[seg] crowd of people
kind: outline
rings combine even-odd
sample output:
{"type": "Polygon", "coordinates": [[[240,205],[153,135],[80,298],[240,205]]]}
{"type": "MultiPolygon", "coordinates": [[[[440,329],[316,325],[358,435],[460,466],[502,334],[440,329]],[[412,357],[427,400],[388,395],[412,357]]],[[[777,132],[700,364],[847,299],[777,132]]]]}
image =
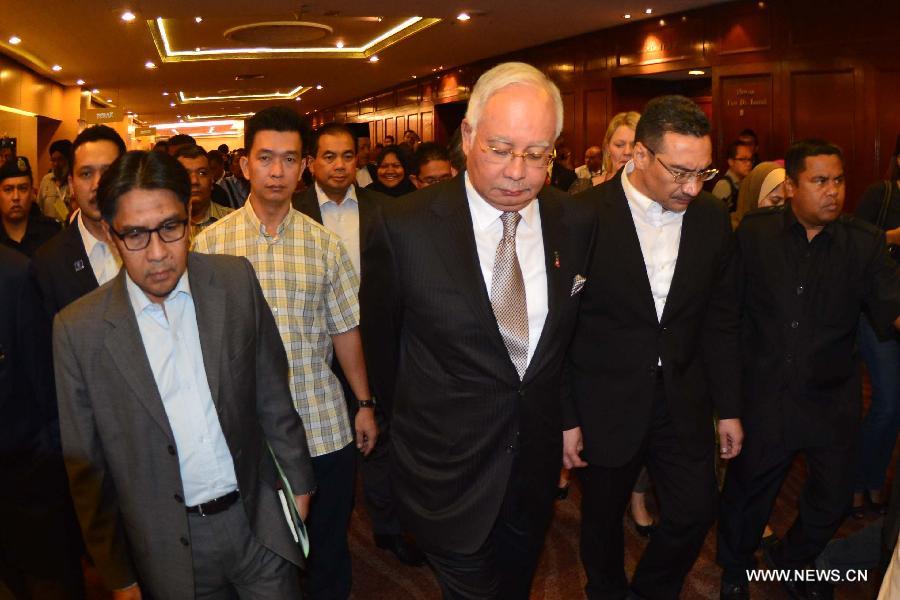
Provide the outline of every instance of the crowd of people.
{"type": "MultiPolygon", "coordinates": [[[[446,599],[527,599],[557,498],[575,476],[582,489],[580,551],[588,598],[676,599],[715,521],[723,600],[750,599],[750,576],[761,548],[764,568],[798,572],[820,563],[844,518],[889,511],[883,489],[898,430],[900,355],[900,143],[892,158],[890,177],[867,190],[854,216],[844,213],[845,177],[842,149],[822,139],[798,140],[778,160],[761,162],[752,130],[728,146],[725,174],[714,167],[709,120],[690,98],[665,95],[611,119],[601,145],[588,147],[583,167],[567,168],[560,92],[544,74],[525,63],[503,63],[484,73],[473,88],[465,118],[449,147],[422,141],[413,130],[374,146],[340,123],[315,130],[286,106],[262,109],[244,123],[244,148],[205,150],[184,134],[133,152],[113,129],[99,124],[49,146],[52,170],[37,181],[26,159],[10,154],[0,166],[0,405],[2,412],[0,580],[14,598],[84,598],[83,556],[116,599],[281,598],[347,599],[353,586],[348,534],[358,470],[376,545],[412,568],[429,564],[446,599]],[[804,455],[808,470],[794,523],[781,540],[767,527],[780,487],[797,455],[804,455]],[[625,511],[649,542],[630,578],[624,568],[623,522],[625,511]],[[868,366],[873,398],[863,422],[858,352],[868,366]],[[645,501],[656,495],[657,517],[645,501]]],[[[883,599],[900,593],[897,493],[875,569],[884,574],[883,599]]],[[[831,598],[831,583],[787,577],[782,583],[795,598],[831,598]]]]}

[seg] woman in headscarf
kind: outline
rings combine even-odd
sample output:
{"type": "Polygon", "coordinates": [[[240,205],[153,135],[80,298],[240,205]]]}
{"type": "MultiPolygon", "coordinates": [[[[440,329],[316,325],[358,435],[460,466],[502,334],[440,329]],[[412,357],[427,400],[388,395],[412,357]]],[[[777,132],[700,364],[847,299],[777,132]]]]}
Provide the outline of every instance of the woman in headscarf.
{"type": "Polygon", "coordinates": [[[404,148],[394,145],[389,145],[384,148],[378,156],[376,160],[377,173],[376,180],[369,184],[367,188],[393,197],[397,197],[415,191],[415,187],[409,179],[409,162],[408,155],[404,148]]]}
{"type": "Polygon", "coordinates": [[[785,181],[786,177],[785,169],[777,162],[763,162],[753,168],[750,173],[741,183],[739,190],[737,208],[732,215],[732,224],[735,228],[745,214],[750,211],[759,208],[783,205],[787,198],[785,181]]]}

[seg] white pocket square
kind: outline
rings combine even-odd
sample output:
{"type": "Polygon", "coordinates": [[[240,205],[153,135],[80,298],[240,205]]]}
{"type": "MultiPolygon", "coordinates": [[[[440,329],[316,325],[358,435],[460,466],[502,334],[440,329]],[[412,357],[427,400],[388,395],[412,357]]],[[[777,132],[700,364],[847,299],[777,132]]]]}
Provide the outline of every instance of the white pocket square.
{"type": "Polygon", "coordinates": [[[586,278],[582,275],[576,274],[573,279],[573,283],[570,294],[570,297],[575,295],[581,292],[586,282],[586,278]]]}

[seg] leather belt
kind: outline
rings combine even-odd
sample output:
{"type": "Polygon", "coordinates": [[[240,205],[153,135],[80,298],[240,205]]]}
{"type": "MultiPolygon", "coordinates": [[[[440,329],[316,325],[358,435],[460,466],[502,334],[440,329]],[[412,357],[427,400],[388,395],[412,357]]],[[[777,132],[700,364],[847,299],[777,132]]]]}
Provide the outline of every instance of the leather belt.
{"type": "Polygon", "coordinates": [[[231,507],[239,498],[239,490],[234,490],[228,494],[194,506],[185,507],[188,513],[193,513],[205,516],[216,514],[224,511],[231,507]]]}

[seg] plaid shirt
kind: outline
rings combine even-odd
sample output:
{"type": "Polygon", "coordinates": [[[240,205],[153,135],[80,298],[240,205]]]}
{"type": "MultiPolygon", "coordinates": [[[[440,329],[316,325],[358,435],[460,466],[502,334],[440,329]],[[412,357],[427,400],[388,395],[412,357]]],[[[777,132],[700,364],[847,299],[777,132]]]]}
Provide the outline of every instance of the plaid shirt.
{"type": "Polygon", "coordinates": [[[244,256],[251,262],[276,321],[289,360],[289,374],[294,406],[303,420],[311,456],[320,456],[341,449],[352,441],[348,412],[340,383],[330,368],[333,352],[331,336],[351,330],[359,325],[358,279],[346,250],[336,235],[306,216],[292,208],[273,237],[269,235],[252,209],[252,200],[201,232],[193,242],[193,251],[244,256]]]}

